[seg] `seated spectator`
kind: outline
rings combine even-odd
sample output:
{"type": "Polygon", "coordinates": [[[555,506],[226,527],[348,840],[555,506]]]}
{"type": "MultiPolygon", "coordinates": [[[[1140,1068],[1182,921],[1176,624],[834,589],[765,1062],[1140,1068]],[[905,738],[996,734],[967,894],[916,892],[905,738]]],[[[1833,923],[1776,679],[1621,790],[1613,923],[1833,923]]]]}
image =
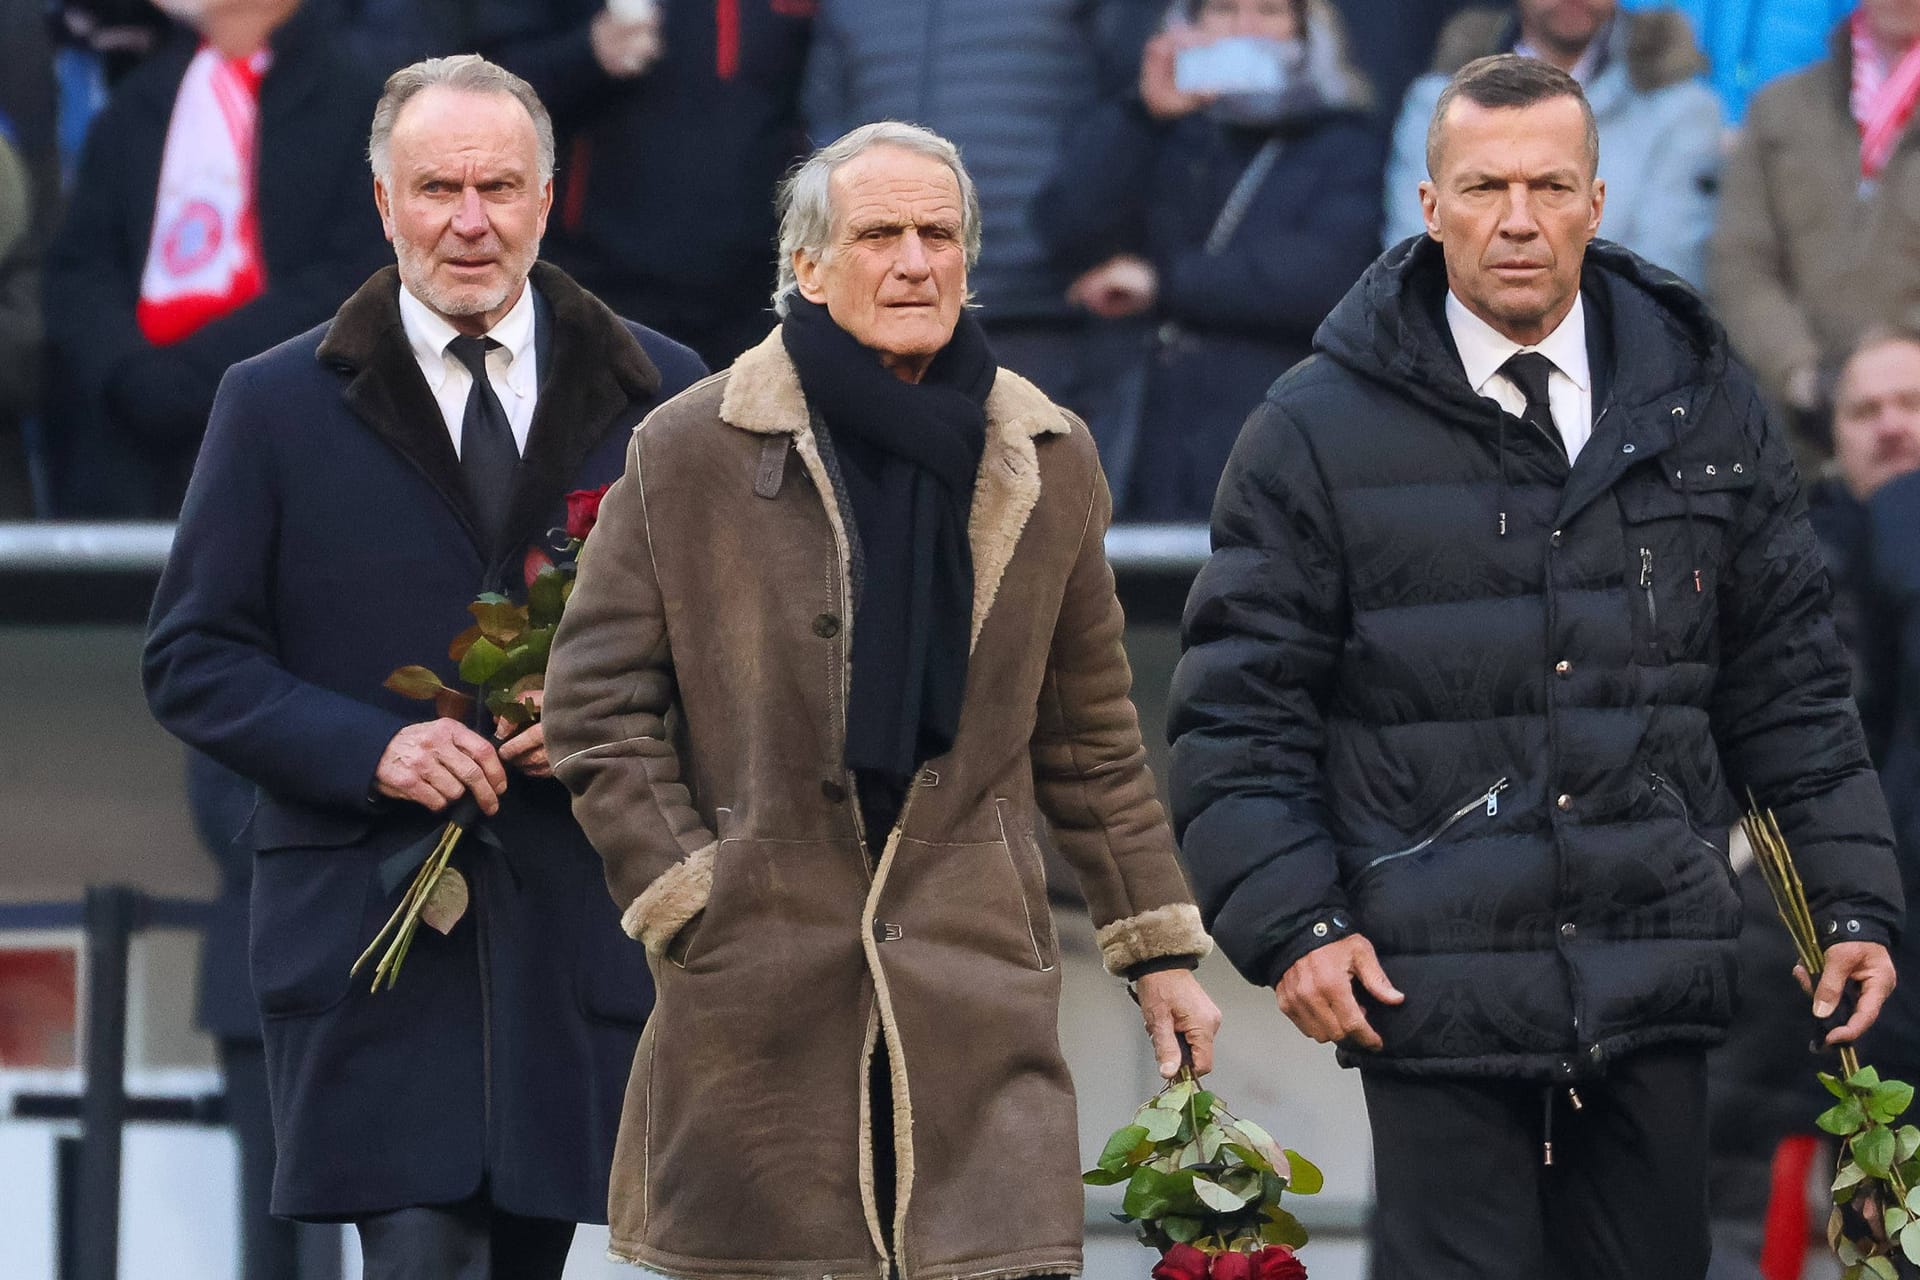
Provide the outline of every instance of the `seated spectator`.
{"type": "Polygon", "coordinates": [[[1605,224],[1608,238],[1697,286],[1704,277],[1704,248],[1712,226],[1720,153],[1720,109],[1712,90],[1697,78],[1706,67],[1685,18],[1667,9],[1618,15],[1616,0],[1519,0],[1510,8],[1473,10],[1459,15],[1443,33],[1435,71],[1411,86],[1396,125],[1385,187],[1387,245],[1424,231],[1417,186],[1426,175],[1426,133],[1432,110],[1451,73],[1475,58],[1503,51],[1535,56],[1566,71],[1583,85],[1596,119],[1600,145],[1599,176],[1606,184],[1605,224]]]}
{"type": "Polygon", "coordinates": [[[1920,317],[1920,153],[1910,145],[1916,102],[1920,102],[1920,0],[1868,0],[1850,20],[1835,29],[1826,59],[1767,88],[1752,101],[1745,129],[1727,165],[1721,215],[1711,246],[1709,291],[1739,355],[1755,369],[1765,390],[1793,413],[1804,468],[1831,449],[1826,425],[1839,364],[1863,332],[1877,324],[1920,317]]]}
{"type": "Polygon", "coordinates": [[[1720,99],[1727,124],[1736,128],[1743,122],[1751,96],[1775,79],[1808,66],[1824,55],[1829,32],[1852,11],[1856,0],[1622,0],[1628,10],[1672,7],[1688,18],[1710,64],[1709,81],[1720,99]]]}
{"type": "Polygon", "coordinates": [[[37,402],[41,330],[39,300],[32,258],[34,193],[21,156],[0,130],[0,520],[23,519],[33,512],[21,426],[37,402]]]}
{"type": "Polygon", "coordinates": [[[545,254],[616,311],[693,347],[710,368],[723,368],[772,329],[774,191],[780,177],[806,150],[798,103],[814,6],[810,0],[713,5],[639,0],[556,0],[551,4],[496,0],[481,8],[476,42],[483,53],[528,79],[552,112],[561,141],[554,210],[545,254]]]}
{"type": "Polygon", "coordinates": [[[1314,331],[1375,256],[1378,176],[1384,141],[1367,117],[1367,89],[1346,61],[1338,20],[1325,0],[1183,0],[1182,21],[1149,42],[1141,65],[1138,95],[1098,108],[1073,138],[1058,170],[1033,205],[1033,219],[1057,261],[1078,274],[1066,296],[1102,319],[1149,316],[1157,325],[1148,354],[1130,466],[1108,459],[1117,515],[1129,520],[1206,521],[1218,480],[1241,426],[1275,379],[1309,353],[1314,331]],[[1175,63],[1181,51],[1233,36],[1267,41],[1285,71],[1283,90],[1206,97],[1176,88],[1175,63]]]}
{"type": "Polygon", "coordinates": [[[234,0],[211,4],[127,78],[93,126],[67,212],[46,263],[45,316],[52,351],[47,415],[56,514],[168,518],[176,512],[220,378],[228,366],[321,322],[386,256],[365,187],[363,140],[379,85],[334,55],[321,14],[301,9],[298,0],[234,0]]]}
{"type": "Polygon", "coordinates": [[[1073,274],[1052,262],[1029,214],[1070,132],[1102,99],[1130,92],[1138,76],[1142,46],[1166,10],[1167,0],[820,0],[802,97],[810,135],[824,143],[863,123],[889,119],[915,122],[957,143],[978,186],[984,249],[969,282],[999,363],[1033,380],[1056,402],[1087,417],[1098,417],[1110,382],[1131,352],[1065,299],[1073,274]]]}

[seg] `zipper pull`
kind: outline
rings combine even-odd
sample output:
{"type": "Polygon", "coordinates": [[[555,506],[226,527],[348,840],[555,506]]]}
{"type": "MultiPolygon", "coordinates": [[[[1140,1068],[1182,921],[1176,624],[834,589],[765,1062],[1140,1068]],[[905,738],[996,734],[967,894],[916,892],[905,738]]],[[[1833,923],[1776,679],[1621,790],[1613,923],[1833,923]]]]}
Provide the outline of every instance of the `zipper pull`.
{"type": "Polygon", "coordinates": [[[1696,567],[1693,571],[1693,581],[1696,594],[1703,594],[1702,576],[1702,572],[1700,568],[1696,567]]]}
{"type": "Polygon", "coordinates": [[[1653,557],[1651,549],[1643,546],[1640,550],[1641,570],[1639,586],[1645,589],[1652,587],[1653,557]]]}
{"type": "Polygon", "coordinates": [[[1498,798],[1500,793],[1508,786],[1508,780],[1503,778],[1491,787],[1486,796],[1486,817],[1497,817],[1499,804],[1498,798]]]}

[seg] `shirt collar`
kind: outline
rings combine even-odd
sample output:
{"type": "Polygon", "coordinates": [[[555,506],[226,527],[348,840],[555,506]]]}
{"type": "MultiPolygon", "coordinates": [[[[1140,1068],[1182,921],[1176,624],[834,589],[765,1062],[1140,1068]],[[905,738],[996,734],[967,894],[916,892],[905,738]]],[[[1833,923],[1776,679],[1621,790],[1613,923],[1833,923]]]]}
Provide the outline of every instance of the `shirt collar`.
{"type": "Polygon", "coordinates": [[[1476,394],[1486,394],[1485,386],[1512,355],[1522,351],[1536,351],[1550,359],[1557,369],[1585,393],[1590,390],[1584,302],[1578,299],[1558,326],[1539,343],[1525,347],[1502,334],[1469,310],[1450,289],[1445,299],[1445,313],[1468,380],[1476,394]]]}
{"type": "MultiPolygon", "coordinates": [[[[460,333],[448,321],[425,304],[404,284],[400,291],[399,304],[403,328],[412,351],[425,374],[431,390],[437,393],[448,374],[447,345],[460,333]]],[[[500,344],[507,352],[509,363],[507,378],[509,385],[523,391],[534,361],[522,357],[531,355],[535,342],[535,323],[532,284],[527,281],[512,309],[485,335],[500,344]]]]}

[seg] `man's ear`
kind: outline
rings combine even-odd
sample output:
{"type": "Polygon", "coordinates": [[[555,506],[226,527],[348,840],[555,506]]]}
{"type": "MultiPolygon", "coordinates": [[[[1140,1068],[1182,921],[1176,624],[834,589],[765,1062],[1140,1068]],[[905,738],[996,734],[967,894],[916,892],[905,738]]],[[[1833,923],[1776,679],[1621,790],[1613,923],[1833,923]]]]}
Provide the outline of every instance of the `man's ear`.
{"type": "Polygon", "coordinates": [[[805,249],[795,249],[791,256],[791,262],[795,275],[798,291],[804,299],[824,306],[826,294],[820,275],[821,260],[805,249]]]}
{"type": "Polygon", "coordinates": [[[386,239],[391,243],[395,237],[395,230],[391,212],[390,195],[382,178],[376,175],[373,180],[373,190],[376,206],[386,239]]]}
{"type": "Polygon", "coordinates": [[[1438,190],[1434,181],[1427,179],[1420,182],[1418,192],[1424,223],[1428,236],[1437,242],[1443,239],[1437,219],[1437,204],[1438,190]]]}
{"type": "Polygon", "coordinates": [[[1589,241],[1597,235],[1601,224],[1606,192],[1605,181],[1596,177],[1593,181],[1593,189],[1591,209],[1587,232],[1589,241]]]}

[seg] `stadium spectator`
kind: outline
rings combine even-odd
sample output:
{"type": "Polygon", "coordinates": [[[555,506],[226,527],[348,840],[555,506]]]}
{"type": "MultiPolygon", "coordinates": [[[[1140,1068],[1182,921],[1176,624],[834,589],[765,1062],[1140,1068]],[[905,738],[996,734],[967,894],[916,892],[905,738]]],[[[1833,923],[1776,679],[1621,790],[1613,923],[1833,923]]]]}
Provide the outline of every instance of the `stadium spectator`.
{"type": "Polygon", "coordinates": [[[33,504],[21,428],[37,399],[41,326],[32,255],[34,195],[23,158],[0,131],[0,519],[19,519],[31,514],[33,504]]]}
{"type": "Polygon", "coordinates": [[[1737,127],[1743,122],[1751,96],[1776,78],[1803,68],[1824,56],[1828,33],[1852,11],[1856,0],[1622,0],[1628,10],[1673,7],[1687,17],[1710,63],[1709,82],[1719,96],[1728,126],[1737,127]]]}
{"type": "Polygon", "coordinates": [[[1349,42],[1351,59],[1373,91],[1373,108],[1383,127],[1391,126],[1408,86],[1430,68],[1440,33],[1445,23],[1461,10],[1473,6],[1475,0],[1333,0],[1349,42]]]}
{"type": "Polygon", "coordinates": [[[561,136],[561,166],[548,255],[616,311],[691,345],[712,368],[722,368],[771,330],[773,192],[780,176],[806,148],[797,105],[814,7],[811,0],[705,4],[586,0],[482,0],[477,15],[477,45],[492,58],[527,78],[550,108],[561,136]]]}
{"type": "Polygon", "coordinates": [[[1115,371],[1114,334],[1066,301],[1073,273],[1053,263],[1028,216],[1035,196],[1047,179],[1069,132],[1101,99],[1126,93],[1137,80],[1142,46],[1166,10],[1166,0],[821,0],[802,102],[810,134],[824,143],[863,123],[889,119],[919,123],[952,140],[962,150],[982,201],[984,249],[970,282],[999,364],[1033,379],[1056,402],[1093,418],[1115,371]]]}
{"type": "Polygon", "coordinates": [[[1078,273],[1068,299],[1103,319],[1150,318],[1156,325],[1148,350],[1130,466],[1107,458],[1118,513],[1131,520],[1205,521],[1218,479],[1242,423],[1277,377],[1309,353],[1314,330],[1374,257],[1383,139],[1367,117],[1367,87],[1347,61],[1338,19],[1326,0],[1183,0],[1180,23],[1155,37],[1145,49],[1137,95],[1100,106],[1071,140],[1060,167],[1033,206],[1034,224],[1060,264],[1078,273]],[[1174,64],[1181,51],[1231,37],[1269,40],[1286,71],[1283,90],[1209,97],[1177,89],[1174,64]]]}
{"type": "Polygon", "coordinates": [[[1721,215],[1711,246],[1709,290],[1739,354],[1756,370],[1766,391],[1793,412],[1804,469],[1830,448],[1827,423],[1838,365],[1861,334],[1874,325],[1920,316],[1920,159],[1911,145],[1914,108],[1920,97],[1920,0],[1866,0],[1854,17],[1834,30],[1827,58],[1772,85],[1754,99],[1741,138],[1727,165],[1721,215]]]}
{"type": "Polygon", "coordinates": [[[46,269],[45,314],[51,349],[48,427],[56,515],[170,517],[177,508],[219,381],[228,366],[321,322],[385,256],[379,226],[366,197],[363,140],[379,85],[336,55],[320,12],[303,9],[297,0],[209,6],[126,79],[96,122],[46,269]]]}
{"type": "Polygon", "coordinates": [[[1704,279],[1704,248],[1712,227],[1720,156],[1721,115],[1713,92],[1697,78],[1706,67],[1685,17],[1667,9],[1618,14],[1616,0],[1518,0],[1511,6],[1471,10],[1457,17],[1442,35],[1435,72],[1417,80],[1406,96],[1395,131],[1386,185],[1386,245],[1423,232],[1417,186],[1426,175],[1427,122],[1449,76],[1475,58],[1500,51],[1536,56],[1568,72],[1581,84],[1592,107],[1600,136],[1600,177],[1606,184],[1606,237],[1696,285],[1704,279]]]}

